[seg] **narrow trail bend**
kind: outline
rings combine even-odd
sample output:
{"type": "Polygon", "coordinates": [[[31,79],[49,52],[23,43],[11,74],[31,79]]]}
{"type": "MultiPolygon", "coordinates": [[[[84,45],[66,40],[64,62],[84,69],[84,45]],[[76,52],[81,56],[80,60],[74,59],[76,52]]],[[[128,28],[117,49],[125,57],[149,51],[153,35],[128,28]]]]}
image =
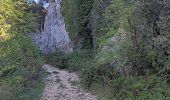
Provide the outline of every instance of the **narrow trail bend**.
{"type": "Polygon", "coordinates": [[[56,69],[58,68],[52,67],[53,66],[47,64],[42,67],[47,73],[48,71],[48,75],[46,79],[46,84],[41,100],[97,100],[97,97],[93,95],[82,90],[79,85],[75,84],[79,82],[79,80],[78,76],[74,73],[70,73],[64,70],[56,69]]]}

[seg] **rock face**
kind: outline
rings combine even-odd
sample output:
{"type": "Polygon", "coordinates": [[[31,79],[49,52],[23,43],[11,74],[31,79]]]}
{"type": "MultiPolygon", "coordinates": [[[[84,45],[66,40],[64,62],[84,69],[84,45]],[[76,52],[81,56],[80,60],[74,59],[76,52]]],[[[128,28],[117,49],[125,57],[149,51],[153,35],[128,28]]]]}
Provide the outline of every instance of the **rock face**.
{"type": "Polygon", "coordinates": [[[61,0],[50,0],[47,14],[45,19],[44,28],[44,32],[41,33],[33,37],[33,39],[35,43],[42,52],[43,53],[52,53],[56,51],[61,51],[65,53],[69,53],[72,52],[73,48],[72,50],[71,40],[70,40],[67,32],[66,31],[65,26],[64,19],[60,12],[60,6],[61,0]]]}

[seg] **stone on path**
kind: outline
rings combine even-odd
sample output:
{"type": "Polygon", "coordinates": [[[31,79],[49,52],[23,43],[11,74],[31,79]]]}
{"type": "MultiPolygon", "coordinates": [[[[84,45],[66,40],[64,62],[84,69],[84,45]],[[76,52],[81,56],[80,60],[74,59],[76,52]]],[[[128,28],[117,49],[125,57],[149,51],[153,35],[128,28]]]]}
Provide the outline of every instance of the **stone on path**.
{"type": "Polygon", "coordinates": [[[72,83],[79,83],[80,80],[79,80],[78,76],[74,73],[70,73],[64,70],[60,70],[56,68],[49,65],[44,65],[42,68],[47,72],[50,74],[47,76],[46,82],[46,86],[44,90],[43,95],[41,99],[42,100],[97,100],[97,97],[93,95],[82,90],[79,85],[76,84],[76,85],[72,83]]]}

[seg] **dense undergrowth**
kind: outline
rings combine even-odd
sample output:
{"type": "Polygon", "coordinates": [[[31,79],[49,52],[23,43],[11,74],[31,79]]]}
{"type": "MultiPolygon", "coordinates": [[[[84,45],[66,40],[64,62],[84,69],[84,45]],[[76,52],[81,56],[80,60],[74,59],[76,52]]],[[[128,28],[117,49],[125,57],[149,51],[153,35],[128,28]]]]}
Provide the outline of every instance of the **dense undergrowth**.
{"type": "Polygon", "coordinates": [[[169,7],[170,2],[167,0],[163,1],[159,0],[143,1],[133,0],[128,1],[126,0],[103,0],[105,1],[91,0],[86,1],[78,0],[69,0],[71,1],[64,0],[62,4],[63,7],[62,10],[65,18],[67,30],[71,33],[70,36],[72,37],[73,43],[75,50],[72,54],[68,55],[59,56],[58,54],[54,55],[50,55],[48,59],[55,63],[53,64],[62,66],[64,63],[64,67],[75,71],[79,71],[82,78],[82,82],[83,86],[87,88],[92,90],[99,95],[99,99],[104,100],[126,100],[124,99],[133,100],[170,100],[170,86],[168,85],[170,81],[170,77],[169,52],[170,48],[169,28],[170,30],[168,13],[169,7]],[[86,48],[87,45],[92,45],[96,48],[86,48]],[[79,38],[83,38],[82,40],[79,38]]]}
{"type": "Polygon", "coordinates": [[[40,95],[42,90],[43,84],[42,80],[43,74],[42,70],[41,72],[41,67],[43,63],[38,51],[32,43],[32,40],[25,34],[34,30],[35,20],[34,16],[28,12],[25,11],[29,8],[29,7],[27,3],[23,0],[1,0],[0,3],[0,56],[0,99],[3,100],[36,100],[40,99],[40,95]]]}
{"type": "MultiPolygon", "coordinates": [[[[44,55],[47,63],[54,65],[62,69],[66,68],[72,71],[78,71],[80,74],[82,86],[87,89],[91,90],[98,95],[99,99],[104,100],[170,100],[170,85],[169,87],[170,79],[170,40],[169,7],[170,3],[169,0],[142,0],[144,1],[136,0],[85,0],[63,0],[62,5],[62,12],[65,18],[66,26],[70,36],[72,38],[75,51],[68,55],[59,52],[52,54],[44,55]]],[[[26,10],[30,7],[22,0],[1,0],[0,3],[0,75],[0,99],[5,100],[39,100],[41,90],[43,86],[42,77],[42,72],[40,68],[43,62],[43,61],[39,54],[39,51],[35,48],[30,39],[26,34],[33,31],[35,27],[35,17],[26,10]]]]}
{"type": "Polygon", "coordinates": [[[86,51],[82,50],[84,51],[73,52],[73,53],[69,55],[65,55],[61,53],[57,53],[49,55],[48,55],[47,59],[48,63],[52,64],[62,69],[65,68],[71,71],[77,71],[80,75],[81,79],[81,86],[86,89],[88,89],[92,91],[96,94],[98,95],[99,100],[126,100],[124,99],[133,100],[143,100],[147,99],[160,100],[168,100],[170,96],[170,89],[168,84],[165,79],[164,79],[157,74],[155,73],[150,73],[150,70],[146,70],[145,69],[146,73],[145,75],[141,75],[139,76],[132,73],[130,67],[126,66],[126,67],[119,64],[115,64],[111,63],[115,58],[112,56],[115,56],[111,52],[109,53],[104,52],[96,54],[93,58],[90,53],[86,51]]]}

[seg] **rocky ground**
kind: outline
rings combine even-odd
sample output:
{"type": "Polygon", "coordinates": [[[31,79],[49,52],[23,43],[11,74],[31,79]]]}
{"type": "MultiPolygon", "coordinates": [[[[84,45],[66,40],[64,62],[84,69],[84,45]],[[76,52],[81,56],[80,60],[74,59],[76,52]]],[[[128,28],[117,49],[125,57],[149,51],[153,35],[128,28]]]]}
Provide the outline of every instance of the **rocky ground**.
{"type": "Polygon", "coordinates": [[[82,90],[78,84],[80,80],[79,80],[78,76],[74,73],[69,73],[68,71],[62,70],[56,68],[51,66],[52,65],[44,65],[43,68],[47,73],[48,71],[48,75],[46,79],[46,86],[44,90],[43,95],[41,99],[42,100],[97,100],[97,97],[89,93],[82,90]]]}

